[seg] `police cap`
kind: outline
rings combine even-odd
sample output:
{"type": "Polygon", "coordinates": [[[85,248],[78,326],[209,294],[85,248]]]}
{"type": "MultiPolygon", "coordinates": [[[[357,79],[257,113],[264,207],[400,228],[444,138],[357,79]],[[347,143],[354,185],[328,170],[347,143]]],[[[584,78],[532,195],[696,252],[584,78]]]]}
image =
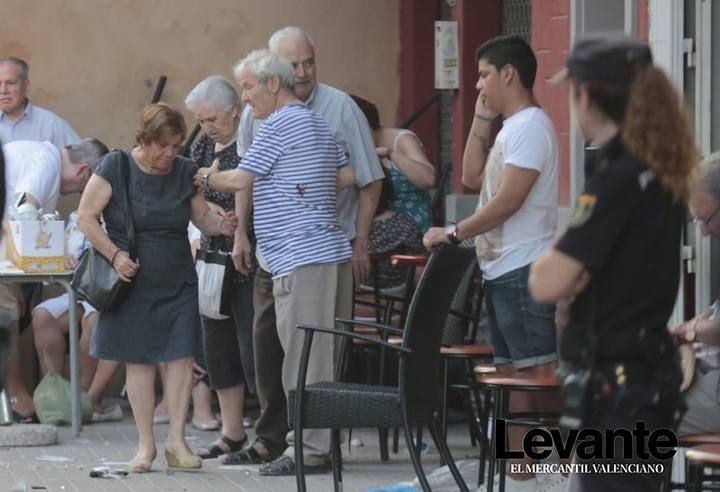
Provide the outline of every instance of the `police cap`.
{"type": "Polygon", "coordinates": [[[589,37],[578,41],[572,49],[567,59],[566,68],[554,76],[550,81],[556,83],[569,78],[580,82],[620,82],[632,79],[638,68],[652,64],[652,53],[647,43],[624,36],[606,36],[589,37]]]}

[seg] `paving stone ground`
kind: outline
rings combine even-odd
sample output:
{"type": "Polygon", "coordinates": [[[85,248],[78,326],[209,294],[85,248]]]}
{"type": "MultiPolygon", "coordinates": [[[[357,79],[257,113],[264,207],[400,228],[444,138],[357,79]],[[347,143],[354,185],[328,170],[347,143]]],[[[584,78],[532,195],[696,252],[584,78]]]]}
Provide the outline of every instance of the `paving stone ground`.
{"type": "MultiPolygon", "coordinates": [[[[221,467],[218,460],[205,461],[202,471],[167,473],[163,460],[159,457],[153,465],[153,472],[117,480],[90,478],[89,473],[93,467],[104,465],[123,469],[134,453],[136,442],[136,432],[131,417],[127,416],[122,422],[96,424],[84,427],[80,437],[73,440],[69,428],[60,428],[58,445],[42,447],[0,448],[0,491],[11,491],[24,481],[27,491],[44,490],[56,492],[99,491],[189,491],[193,492],[214,491],[291,491],[296,489],[294,477],[260,477],[256,467],[221,467]]],[[[399,454],[391,454],[390,462],[380,462],[376,430],[353,430],[353,438],[360,438],[365,445],[359,448],[352,448],[352,454],[348,454],[347,444],[343,444],[344,464],[344,491],[365,491],[369,489],[413,479],[414,473],[401,436],[399,454]]],[[[478,449],[470,447],[466,424],[453,424],[449,430],[449,442],[456,460],[478,453],[478,449]]],[[[309,491],[332,491],[332,476],[328,475],[307,477],[309,491]]],[[[212,441],[218,433],[197,431],[188,426],[189,444],[194,448],[212,441]]],[[[439,465],[438,455],[431,446],[423,461],[425,468],[428,473],[439,465]]],[[[159,456],[167,426],[156,426],[159,456]]]]}

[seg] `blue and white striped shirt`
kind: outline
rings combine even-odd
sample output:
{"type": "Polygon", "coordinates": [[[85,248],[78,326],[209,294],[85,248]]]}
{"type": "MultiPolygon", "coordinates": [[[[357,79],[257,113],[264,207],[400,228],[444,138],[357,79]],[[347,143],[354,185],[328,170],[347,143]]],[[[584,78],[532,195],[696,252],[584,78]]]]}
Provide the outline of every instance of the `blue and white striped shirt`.
{"type": "Polygon", "coordinates": [[[315,264],[339,263],[349,260],[352,254],[351,247],[338,222],[336,190],[338,168],[348,165],[347,157],[336,141],[321,115],[301,104],[293,104],[281,108],[268,117],[238,167],[256,175],[253,189],[254,209],[254,226],[259,246],[274,278],[282,277],[303,266],[315,264]]]}

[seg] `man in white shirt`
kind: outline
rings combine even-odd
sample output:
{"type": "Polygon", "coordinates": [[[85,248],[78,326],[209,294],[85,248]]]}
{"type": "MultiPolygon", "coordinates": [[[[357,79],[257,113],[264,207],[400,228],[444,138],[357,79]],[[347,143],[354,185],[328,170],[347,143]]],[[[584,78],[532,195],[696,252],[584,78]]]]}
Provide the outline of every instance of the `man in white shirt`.
{"type": "Polygon", "coordinates": [[[29,68],[26,62],[16,57],[0,57],[0,140],[4,143],[20,140],[49,141],[58,148],[62,148],[67,145],[80,142],[80,138],[67,122],[54,113],[38,106],[32,105],[27,96],[30,87],[29,68]]]}
{"type": "MultiPolygon", "coordinates": [[[[529,265],[551,245],[556,228],[558,200],[557,194],[558,148],[556,133],[548,116],[537,104],[532,93],[537,63],[531,47],[517,36],[502,36],[488,41],[476,51],[479,77],[477,85],[479,92],[473,121],[463,157],[463,185],[481,191],[476,213],[449,228],[430,228],[423,239],[428,248],[442,242],[458,244],[464,239],[476,237],[476,249],[484,279],[489,324],[491,329],[495,365],[503,372],[511,362],[515,369],[533,368],[540,371],[554,372],[557,357],[555,336],[554,305],[538,304],[532,300],[527,287],[529,265]],[[504,123],[491,149],[489,141],[492,124],[501,115],[504,123]]],[[[514,392],[511,396],[510,409],[519,412],[550,411],[548,396],[514,392]]],[[[531,473],[511,473],[508,465],[507,490],[535,490],[538,484],[531,473]]],[[[511,427],[509,433],[510,449],[522,449],[522,441],[527,428],[511,427]]],[[[511,464],[530,464],[526,459],[511,464]]],[[[558,475],[553,481],[561,482],[565,479],[558,475]]]]}
{"type": "MultiPolygon", "coordinates": [[[[5,197],[4,210],[7,216],[7,209],[23,194],[25,201],[46,212],[54,212],[60,194],[66,194],[82,192],[92,172],[92,165],[109,150],[101,141],[94,139],[85,139],[79,143],[68,145],[59,150],[49,142],[18,141],[5,144],[2,148],[5,159],[5,197]]],[[[11,333],[11,346],[8,365],[7,386],[9,395],[16,399],[12,409],[18,416],[18,420],[26,420],[34,413],[32,399],[22,381],[20,364],[15,349],[19,332],[18,322],[21,299],[19,285],[0,284],[0,311],[8,313],[12,320],[11,333]]],[[[5,259],[6,247],[3,239],[0,243],[0,259],[5,259]]]]}

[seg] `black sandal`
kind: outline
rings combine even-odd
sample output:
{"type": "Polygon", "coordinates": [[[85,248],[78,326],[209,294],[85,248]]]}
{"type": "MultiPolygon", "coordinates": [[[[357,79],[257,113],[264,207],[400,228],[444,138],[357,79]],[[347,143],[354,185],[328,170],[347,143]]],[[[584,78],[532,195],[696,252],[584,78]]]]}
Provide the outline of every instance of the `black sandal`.
{"type": "Polygon", "coordinates": [[[215,443],[205,447],[205,449],[209,452],[205,453],[196,452],[197,456],[204,460],[207,459],[213,459],[225,454],[230,454],[241,450],[243,446],[247,443],[248,438],[246,436],[239,440],[234,440],[227,437],[228,436],[221,435],[220,440],[228,445],[229,451],[225,450],[215,443]]]}
{"type": "Polygon", "coordinates": [[[223,465],[249,465],[262,464],[274,461],[276,459],[282,454],[282,451],[274,453],[271,448],[265,443],[268,442],[259,438],[255,442],[261,441],[269,451],[267,455],[261,455],[254,446],[254,444],[242,450],[227,454],[221,461],[223,465]]]}

